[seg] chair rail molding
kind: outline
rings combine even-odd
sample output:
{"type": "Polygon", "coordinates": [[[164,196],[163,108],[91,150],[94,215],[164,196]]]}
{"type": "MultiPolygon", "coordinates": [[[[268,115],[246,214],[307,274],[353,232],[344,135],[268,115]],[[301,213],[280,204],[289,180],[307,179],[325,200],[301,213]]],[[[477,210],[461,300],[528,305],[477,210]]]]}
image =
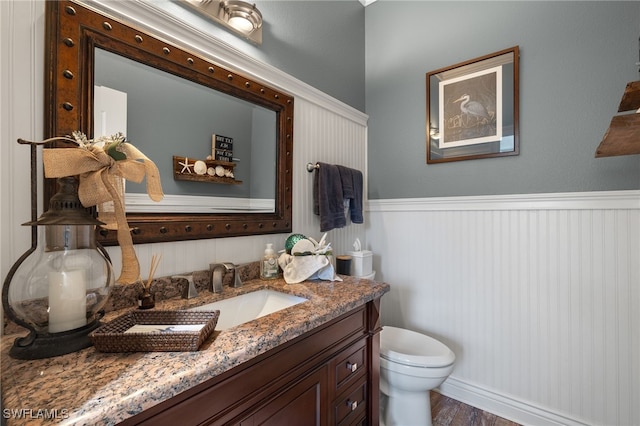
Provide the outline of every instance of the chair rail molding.
{"type": "Polygon", "coordinates": [[[640,190],[622,190],[616,191],[580,192],[564,193],[528,194],[442,197],[424,198],[409,198],[368,200],[367,209],[372,212],[397,211],[438,211],[451,210],[456,211],[509,210],[580,210],[603,209],[640,209],[640,190]]]}

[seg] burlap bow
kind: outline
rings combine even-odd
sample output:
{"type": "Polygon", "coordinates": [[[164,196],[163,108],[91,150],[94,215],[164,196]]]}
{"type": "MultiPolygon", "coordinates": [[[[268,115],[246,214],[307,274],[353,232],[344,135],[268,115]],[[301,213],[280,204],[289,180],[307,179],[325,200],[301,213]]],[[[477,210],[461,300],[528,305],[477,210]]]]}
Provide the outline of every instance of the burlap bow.
{"type": "Polygon", "coordinates": [[[117,150],[126,154],[127,160],[116,161],[100,148],[95,147],[83,148],[53,148],[43,150],[44,171],[47,178],[55,178],[79,175],[79,183],[78,196],[83,206],[89,207],[110,201],[114,202],[114,212],[117,223],[117,238],[122,254],[122,269],[118,282],[128,284],[136,282],[140,275],[138,261],[126,217],[123,201],[119,192],[113,182],[112,176],[118,176],[130,181],[140,183],[146,175],[146,186],[149,197],[154,201],[160,201],[163,197],[163,193],[158,169],[152,161],[132,145],[122,142],[117,150]]]}

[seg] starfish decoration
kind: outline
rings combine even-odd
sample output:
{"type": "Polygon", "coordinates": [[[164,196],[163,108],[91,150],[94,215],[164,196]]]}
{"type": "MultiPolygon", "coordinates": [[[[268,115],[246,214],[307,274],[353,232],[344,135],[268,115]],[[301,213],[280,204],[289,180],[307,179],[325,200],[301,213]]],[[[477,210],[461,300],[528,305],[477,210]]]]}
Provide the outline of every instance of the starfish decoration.
{"type": "Polygon", "coordinates": [[[195,164],[189,164],[188,160],[189,159],[185,157],[185,161],[183,162],[179,162],[178,164],[183,166],[181,173],[185,173],[185,170],[187,173],[191,173],[191,171],[190,167],[194,165],[195,164]]]}

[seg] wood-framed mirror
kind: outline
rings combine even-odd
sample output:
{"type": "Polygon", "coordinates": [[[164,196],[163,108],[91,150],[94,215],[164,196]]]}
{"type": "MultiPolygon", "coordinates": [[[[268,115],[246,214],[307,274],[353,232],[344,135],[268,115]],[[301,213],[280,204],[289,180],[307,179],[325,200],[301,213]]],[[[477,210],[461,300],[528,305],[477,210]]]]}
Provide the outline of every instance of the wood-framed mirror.
{"type": "MultiPolygon", "coordinates": [[[[64,136],[79,130],[93,138],[97,109],[94,105],[94,98],[102,79],[113,77],[113,72],[97,72],[96,63],[104,64],[105,58],[112,57],[121,62],[111,66],[115,70],[131,70],[112,79],[108,85],[121,83],[134,74],[136,68],[146,68],[159,75],[161,79],[177,79],[177,87],[169,89],[169,84],[150,83],[155,92],[167,92],[165,100],[137,99],[135,92],[140,84],[131,84],[115,88],[127,95],[127,119],[131,132],[122,131],[130,141],[157,164],[165,187],[176,185],[177,194],[167,194],[171,201],[167,207],[161,203],[145,211],[144,207],[130,209],[127,202],[127,218],[135,244],[292,232],[293,97],[283,92],[233,70],[226,69],[180,46],[166,42],[153,35],[73,1],[46,1],[46,16],[45,137],[64,136]],[[236,185],[223,185],[204,182],[174,182],[172,154],[202,160],[213,149],[213,134],[233,138],[233,157],[241,151],[235,175],[236,185]],[[238,105],[213,106],[213,101],[208,98],[188,112],[183,100],[177,101],[175,93],[189,93],[188,99],[210,93],[218,93],[229,101],[238,105]],[[249,110],[249,121],[231,124],[230,111],[249,110]],[[163,105],[172,112],[170,118],[148,110],[155,105],[163,105]],[[266,187],[267,195],[251,196],[254,187],[266,187]],[[196,138],[199,150],[195,155],[186,142],[196,138]],[[133,129],[137,127],[157,130],[151,137],[133,129]],[[138,144],[150,142],[152,147],[163,147],[160,152],[148,152],[149,146],[142,147],[138,144]],[[208,127],[202,129],[193,127],[192,121],[205,121],[208,127]],[[136,119],[132,113],[141,110],[147,112],[147,117],[136,119]],[[157,129],[163,122],[172,122],[167,129],[157,129]],[[241,144],[249,147],[240,151],[241,144]]],[[[98,241],[104,245],[117,245],[116,232],[99,228],[98,241]]],[[[57,190],[54,179],[44,179],[44,206],[57,190]]],[[[139,194],[130,194],[128,181],[125,198],[137,199],[139,194]]],[[[151,78],[143,77],[143,81],[150,82],[151,78]]]]}

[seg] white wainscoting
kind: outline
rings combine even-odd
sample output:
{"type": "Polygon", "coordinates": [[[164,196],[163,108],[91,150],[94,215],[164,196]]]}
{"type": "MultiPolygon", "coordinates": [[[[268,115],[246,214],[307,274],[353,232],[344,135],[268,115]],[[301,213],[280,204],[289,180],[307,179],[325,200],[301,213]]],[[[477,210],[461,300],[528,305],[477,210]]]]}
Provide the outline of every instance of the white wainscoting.
{"type": "MultiPolygon", "coordinates": [[[[293,232],[299,233],[319,239],[321,235],[319,228],[319,217],[314,215],[312,208],[313,203],[312,190],[314,174],[306,171],[307,162],[318,162],[337,163],[361,170],[366,174],[366,119],[357,121],[301,97],[295,99],[295,118],[293,180],[293,232]]],[[[270,235],[202,240],[171,243],[141,244],[135,246],[140,262],[143,276],[145,276],[152,255],[162,253],[163,257],[155,276],[164,276],[208,268],[210,262],[227,260],[237,263],[249,262],[258,260],[264,251],[265,243],[272,242],[276,248],[282,248],[288,234],[270,235]]],[[[330,231],[327,238],[337,253],[343,253],[347,250],[352,250],[351,245],[357,237],[366,244],[365,224],[359,225],[352,224],[347,227],[330,231]]],[[[119,247],[109,247],[108,250],[114,263],[114,268],[119,271],[121,266],[119,247]]]]}
{"type": "Polygon", "coordinates": [[[374,266],[380,278],[391,284],[391,292],[382,298],[383,324],[406,327],[434,336],[449,346],[457,355],[454,372],[441,388],[442,393],[524,424],[640,425],[640,223],[640,191],[615,191],[610,192],[370,201],[367,237],[374,254],[374,266]]]}

